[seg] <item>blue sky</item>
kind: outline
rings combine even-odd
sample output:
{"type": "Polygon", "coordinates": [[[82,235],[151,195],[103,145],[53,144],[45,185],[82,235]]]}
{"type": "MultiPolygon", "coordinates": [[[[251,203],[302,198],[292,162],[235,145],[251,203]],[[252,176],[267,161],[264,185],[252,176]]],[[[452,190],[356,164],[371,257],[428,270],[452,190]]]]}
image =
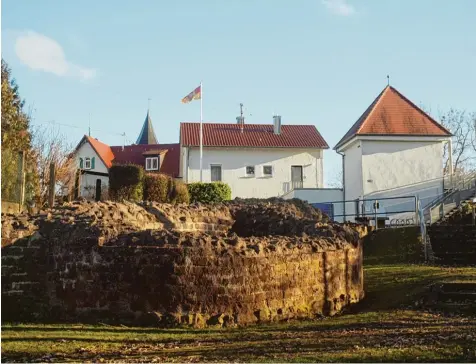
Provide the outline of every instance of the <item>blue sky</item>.
{"type": "MultiPolygon", "coordinates": [[[[235,122],[240,102],[244,102],[246,123],[271,123],[273,113],[280,113],[284,124],[314,124],[332,148],[340,138],[386,85],[386,74],[390,75],[391,84],[417,104],[430,109],[434,115],[451,107],[476,111],[476,1],[472,0],[204,0],[197,1],[147,0],[124,1],[2,0],[2,53],[19,85],[21,94],[34,109],[34,124],[45,125],[45,121],[74,125],[80,128],[60,127],[70,142],[75,143],[87,132],[90,114],[92,135],[109,144],[122,144],[120,133],[125,132],[129,141],[135,141],[145,117],[149,97],[152,118],[159,143],[178,142],[180,121],[199,121],[199,101],[184,105],[179,100],[203,81],[204,120],[216,122],[235,122]]],[[[331,181],[340,169],[340,157],[331,150],[324,153],[325,181],[331,181]]]]}

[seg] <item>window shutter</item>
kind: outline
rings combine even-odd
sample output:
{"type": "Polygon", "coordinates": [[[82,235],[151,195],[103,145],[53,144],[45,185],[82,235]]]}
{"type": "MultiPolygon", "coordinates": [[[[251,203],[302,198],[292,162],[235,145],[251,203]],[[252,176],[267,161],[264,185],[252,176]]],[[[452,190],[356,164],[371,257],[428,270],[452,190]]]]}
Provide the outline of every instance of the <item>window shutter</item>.
{"type": "Polygon", "coordinates": [[[82,170],[83,167],[83,158],[80,158],[79,161],[79,165],[82,170]]]}
{"type": "Polygon", "coordinates": [[[94,169],[95,167],[95,157],[92,157],[91,162],[91,169],[94,169]]]}

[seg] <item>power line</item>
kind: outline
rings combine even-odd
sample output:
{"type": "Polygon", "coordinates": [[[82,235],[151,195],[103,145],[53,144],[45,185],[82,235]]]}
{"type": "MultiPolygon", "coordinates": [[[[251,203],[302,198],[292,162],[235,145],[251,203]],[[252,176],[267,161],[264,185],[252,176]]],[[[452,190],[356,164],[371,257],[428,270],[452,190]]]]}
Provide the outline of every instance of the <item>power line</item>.
{"type": "MultiPolygon", "coordinates": [[[[50,120],[46,121],[35,121],[35,123],[44,123],[61,126],[73,128],[78,129],[82,129],[85,127],[82,127],[74,125],[69,124],[59,123],[54,120],[50,120]]],[[[113,135],[120,136],[124,136],[125,134],[124,132],[120,133],[112,132],[96,129],[94,129],[90,128],[90,131],[94,131],[108,134],[113,135]]]]}

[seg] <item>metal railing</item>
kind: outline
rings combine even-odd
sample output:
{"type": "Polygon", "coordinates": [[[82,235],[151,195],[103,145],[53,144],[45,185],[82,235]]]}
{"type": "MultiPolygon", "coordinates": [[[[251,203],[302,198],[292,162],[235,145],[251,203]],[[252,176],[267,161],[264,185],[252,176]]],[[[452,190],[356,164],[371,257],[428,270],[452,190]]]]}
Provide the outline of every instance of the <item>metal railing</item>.
{"type": "Polygon", "coordinates": [[[332,212],[331,219],[338,221],[347,221],[351,220],[365,224],[373,224],[376,228],[387,227],[392,227],[414,225],[418,225],[420,220],[418,214],[417,196],[400,196],[398,197],[346,200],[344,201],[333,201],[313,204],[315,207],[330,206],[325,209],[332,212]]]}
{"type": "Polygon", "coordinates": [[[422,213],[426,223],[431,225],[441,219],[452,210],[460,205],[461,202],[474,195],[476,191],[476,172],[471,172],[469,173],[456,173],[452,175],[448,175],[444,177],[444,183],[445,189],[444,193],[423,207],[422,213]]]}
{"type": "Polygon", "coordinates": [[[291,181],[291,186],[293,190],[298,189],[302,189],[303,187],[303,181],[291,181]]]}

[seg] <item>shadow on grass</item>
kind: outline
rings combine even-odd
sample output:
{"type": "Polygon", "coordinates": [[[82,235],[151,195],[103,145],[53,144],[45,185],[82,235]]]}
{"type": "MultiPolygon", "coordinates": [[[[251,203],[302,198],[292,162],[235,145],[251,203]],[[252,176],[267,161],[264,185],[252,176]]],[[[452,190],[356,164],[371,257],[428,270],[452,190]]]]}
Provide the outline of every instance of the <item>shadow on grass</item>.
{"type": "MultiPolygon", "coordinates": [[[[341,328],[331,335],[324,331],[309,331],[307,335],[292,335],[292,332],[280,331],[278,335],[262,337],[257,334],[237,335],[234,341],[219,339],[214,340],[180,341],[177,347],[167,348],[158,347],[163,340],[148,342],[103,341],[107,344],[115,343],[119,345],[107,350],[102,346],[97,350],[93,349],[87,350],[81,349],[67,354],[63,354],[62,358],[71,358],[82,361],[91,360],[96,361],[98,357],[107,360],[126,360],[136,358],[144,362],[154,358],[160,358],[164,361],[171,360],[188,361],[192,357],[196,357],[203,361],[228,361],[236,359],[243,361],[258,360],[271,360],[278,358],[285,361],[298,360],[304,356],[315,361],[328,361],[334,358],[344,362],[348,358],[361,361],[362,349],[371,358],[387,361],[401,361],[406,358],[415,361],[415,357],[407,357],[406,352],[413,350],[427,351],[431,354],[428,361],[440,361],[437,359],[456,361],[473,359],[476,342],[465,337],[474,333],[475,329],[474,323],[467,323],[463,325],[434,327],[431,331],[414,331],[419,325],[407,325],[396,330],[390,326],[383,330],[373,331],[362,324],[356,332],[341,328]],[[437,350],[443,350],[446,354],[442,357],[438,356],[437,350]],[[403,351],[399,353],[390,353],[389,349],[403,351]]],[[[25,353],[11,353],[7,351],[4,353],[9,360],[19,360],[29,355],[25,353]]],[[[34,338],[23,338],[28,341],[34,338]]]]}
{"type": "MultiPolygon", "coordinates": [[[[390,322],[390,312],[388,317],[376,317],[372,320],[367,320],[357,323],[346,323],[341,321],[325,323],[321,322],[305,321],[300,325],[298,321],[291,324],[280,324],[230,329],[202,330],[172,329],[168,330],[160,329],[124,328],[110,329],[99,327],[89,327],[74,329],[62,327],[44,327],[40,325],[24,327],[2,327],[2,341],[39,341],[74,340],[96,342],[114,342],[114,339],[79,337],[81,336],[94,335],[99,332],[115,334],[119,336],[124,334],[171,335],[187,335],[193,338],[175,338],[160,339],[161,343],[175,342],[179,339],[183,342],[193,342],[197,338],[201,338],[205,335],[218,336],[217,340],[204,339],[208,342],[220,342],[220,338],[247,335],[252,336],[286,332],[287,333],[306,332],[329,333],[346,331],[375,330],[413,329],[416,327],[421,330],[426,328],[439,327],[445,324],[449,324],[453,327],[473,327],[476,331],[476,321],[455,321],[450,318],[445,318],[435,322],[435,318],[427,319],[418,318],[414,316],[396,318],[390,322]],[[43,332],[62,333],[62,336],[46,336],[40,338],[36,336],[4,337],[10,332],[43,332]],[[403,320],[398,323],[398,319],[403,320]]],[[[125,339],[120,342],[138,343],[136,339],[131,340],[125,339]]],[[[157,341],[153,336],[150,340],[157,341]]],[[[142,338],[141,341],[149,341],[142,338]]]]}

